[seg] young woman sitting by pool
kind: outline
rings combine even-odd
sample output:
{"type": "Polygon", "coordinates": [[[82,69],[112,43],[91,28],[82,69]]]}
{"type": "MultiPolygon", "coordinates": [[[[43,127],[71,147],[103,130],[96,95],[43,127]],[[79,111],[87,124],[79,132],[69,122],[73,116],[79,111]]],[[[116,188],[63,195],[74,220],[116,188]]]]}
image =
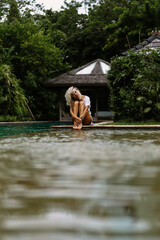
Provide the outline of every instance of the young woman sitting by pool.
{"type": "Polygon", "coordinates": [[[66,102],[69,107],[70,105],[70,113],[72,117],[73,127],[73,129],[81,129],[83,125],[90,125],[92,120],[90,108],[91,106],[90,98],[87,96],[81,95],[80,90],[75,87],[72,86],[66,91],[65,96],[66,102]]]}

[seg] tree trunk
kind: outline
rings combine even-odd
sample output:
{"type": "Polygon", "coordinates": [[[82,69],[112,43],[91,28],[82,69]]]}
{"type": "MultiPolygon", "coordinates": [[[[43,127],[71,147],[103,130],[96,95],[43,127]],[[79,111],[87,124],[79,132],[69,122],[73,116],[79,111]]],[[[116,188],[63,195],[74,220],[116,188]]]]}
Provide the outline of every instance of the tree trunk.
{"type": "Polygon", "coordinates": [[[35,122],[36,120],[28,104],[26,103],[28,102],[25,102],[29,113],[31,117],[35,122]]]}

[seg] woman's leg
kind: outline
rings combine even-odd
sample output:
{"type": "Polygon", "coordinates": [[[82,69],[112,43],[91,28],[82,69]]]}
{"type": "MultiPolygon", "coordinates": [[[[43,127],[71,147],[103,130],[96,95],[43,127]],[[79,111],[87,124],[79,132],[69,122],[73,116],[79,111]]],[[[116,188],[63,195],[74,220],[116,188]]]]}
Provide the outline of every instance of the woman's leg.
{"type": "MultiPolygon", "coordinates": [[[[88,125],[91,123],[91,119],[92,120],[90,115],[88,111],[84,119],[83,120],[83,124],[88,125]]],[[[84,102],[82,100],[80,103],[80,117],[83,113],[85,108],[84,102]]]]}
{"type": "MultiPolygon", "coordinates": [[[[79,118],[81,116],[84,110],[85,106],[83,101],[80,101],[79,103],[78,110],[79,118]]],[[[79,124],[78,122],[78,125],[76,129],[81,129],[82,127],[82,120],[79,124]]]]}
{"type": "Polygon", "coordinates": [[[89,112],[88,112],[85,117],[83,121],[83,124],[86,125],[90,125],[91,121],[92,120],[90,115],[89,112]]]}
{"type": "MultiPolygon", "coordinates": [[[[91,123],[91,117],[88,111],[84,119],[83,120],[83,124],[88,125],[91,123]]],[[[85,108],[85,105],[83,101],[80,101],[80,108],[79,113],[80,111],[80,117],[83,113],[85,108]]]]}
{"type": "MultiPolygon", "coordinates": [[[[73,104],[73,111],[74,115],[78,116],[79,114],[79,101],[75,101],[73,104]]],[[[78,125],[75,119],[72,119],[73,123],[73,128],[76,129],[77,129],[78,125]]]]}

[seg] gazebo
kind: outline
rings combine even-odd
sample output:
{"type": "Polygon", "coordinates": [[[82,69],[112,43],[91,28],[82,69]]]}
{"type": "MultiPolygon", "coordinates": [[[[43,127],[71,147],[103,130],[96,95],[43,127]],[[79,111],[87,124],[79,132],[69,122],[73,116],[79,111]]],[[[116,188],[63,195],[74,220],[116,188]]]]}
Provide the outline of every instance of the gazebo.
{"type": "Polygon", "coordinates": [[[45,83],[46,86],[59,91],[60,95],[59,104],[59,121],[69,121],[71,118],[69,113],[69,109],[66,105],[64,96],[66,91],[70,86],[74,86],[79,88],[83,95],[88,95],[91,100],[91,109],[93,120],[107,119],[113,116],[113,113],[109,111],[109,102],[108,104],[109,96],[109,90],[107,86],[107,74],[110,69],[110,64],[102,59],[97,59],[77,68],[50,80],[45,83]]]}
{"type": "Polygon", "coordinates": [[[141,43],[134,47],[123,53],[123,55],[128,55],[129,52],[127,51],[131,51],[131,50],[135,52],[141,52],[141,51],[146,49],[157,50],[159,47],[160,49],[160,32],[158,31],[152,31],[152,35],[149,38],[145,40],[141,43]]]}

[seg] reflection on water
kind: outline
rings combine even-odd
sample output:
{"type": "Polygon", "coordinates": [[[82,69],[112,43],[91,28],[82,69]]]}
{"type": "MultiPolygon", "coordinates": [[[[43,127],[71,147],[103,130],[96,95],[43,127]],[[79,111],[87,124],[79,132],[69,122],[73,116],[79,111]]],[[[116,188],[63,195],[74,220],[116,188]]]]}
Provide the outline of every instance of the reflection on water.
{"type": "Polygon", "coordinates": [[[74,131],[70,129],[64,130],[28,133],[0,139],[0,235],[2,240],[45,240],[102,240],[106,239],[117,240],[158,240],[160,236],[160,139],[160,131],[128,131],[90,130],[74,131]]]}

